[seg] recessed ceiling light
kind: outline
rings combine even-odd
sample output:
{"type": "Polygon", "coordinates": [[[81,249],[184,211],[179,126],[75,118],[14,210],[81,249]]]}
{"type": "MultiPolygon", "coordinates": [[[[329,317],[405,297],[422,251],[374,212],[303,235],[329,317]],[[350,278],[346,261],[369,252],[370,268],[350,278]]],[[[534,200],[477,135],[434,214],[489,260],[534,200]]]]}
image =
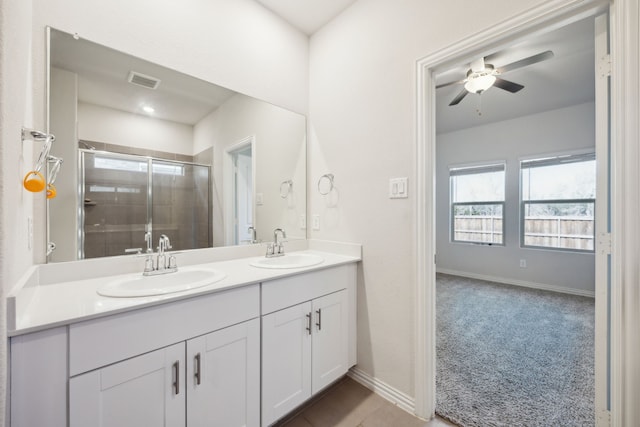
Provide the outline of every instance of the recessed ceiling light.
{"type": "Polygon", "coordinates": [[[144,112],[148,113],[150,114],[155,112],[155,109],[153,107],[149,106],[143,106],[142,108],[144,112]]]}

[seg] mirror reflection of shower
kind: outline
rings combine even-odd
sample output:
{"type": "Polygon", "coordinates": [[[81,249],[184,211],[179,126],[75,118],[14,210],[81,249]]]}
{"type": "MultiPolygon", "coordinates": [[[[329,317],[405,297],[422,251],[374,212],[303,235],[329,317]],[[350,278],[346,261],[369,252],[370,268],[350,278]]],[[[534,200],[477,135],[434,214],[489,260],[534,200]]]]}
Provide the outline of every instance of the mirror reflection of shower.
{"type": "Polygon", "coordinates": [[[210,194],[210,166],[172,160],[166,160],[143,156],[91,150],[89,147],[80,150],[80,200],[84,201],[79,211],[81,228],[78,245],[78,259],[135,253],[146,248],[145,231],[151,231],[153,242],[157,242],[160,235],[170,236],[174,250],[202,248],[212,246],[210,194]]]}

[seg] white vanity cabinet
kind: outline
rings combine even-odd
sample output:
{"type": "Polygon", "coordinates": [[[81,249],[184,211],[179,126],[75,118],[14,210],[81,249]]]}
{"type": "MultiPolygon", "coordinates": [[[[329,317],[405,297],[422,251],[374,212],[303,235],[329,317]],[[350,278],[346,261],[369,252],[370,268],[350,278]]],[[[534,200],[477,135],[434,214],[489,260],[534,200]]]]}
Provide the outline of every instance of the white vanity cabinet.
{"type": "Polygon", "coordinates": [[[253,320],[187,341],[186,379],[187,405],[187,423],[189,427],[212,426],[228,427],[260,426],[260,319],[253,320]]]}
{"type": "Polygon", "coordinates": [[[233,426],[260,426],[260,285],[254,284],[76,323],[54,329],[11,338],[11,427],[40,425],[81,427],[92,426],[233,426]]]}
{"type": "Polygon", "coordinates": [[[69,386],[70,400],[70,427],[94,425],[102,427],[151,426],[227,426],[232,427],[259,426],[259,319],[242,323],[86,373],[71,378],[69,386]]]}
{"type": "Polygon", "coordinates": [[[346,265],[333,268],[263,283],[262,294],[263,315],[262,320],[262,427],[270,425],[294,409],[316,393],[344,375],[355,362],[350,356],[350,342],[356,338],[350,334],[355,318],[351,316],[350,297],[355,285],[355,265],[346,265]]]}
{"type": "Polygon", "coordinates": [[[103,427],[112,426],[185,426],[185,406],[184,361],[185,357],[184,344],[182,343],[161,349],[71,378],[69,385],[69,401],[70,427],[97,426],[103,427]]]}
{"type": "Polygon", "coordinates": [[[151,300],[144,306],[133,306],[128,300],[82,300],[75,302],[92,317],[81,321],[78,317],[10,337],[10,427],[160,426],[180,426],[267,427],[345,374],[356,362],[356,261],[340,261],[336,264],[303,272],[283,271],[282,275],[265,274],[266,280],[251,273],[251,280],[209,293],[162,301],[151,300]],[[112,309],[105,311],[101,304],[112,305],[112,309]]]}

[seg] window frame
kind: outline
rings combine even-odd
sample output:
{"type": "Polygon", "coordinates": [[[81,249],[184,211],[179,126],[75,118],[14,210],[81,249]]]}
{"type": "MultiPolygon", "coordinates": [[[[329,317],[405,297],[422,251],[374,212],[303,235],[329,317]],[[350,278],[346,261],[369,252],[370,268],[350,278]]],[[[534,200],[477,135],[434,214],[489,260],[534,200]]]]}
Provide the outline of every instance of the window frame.
{"type": "Polygon", "coordinates": [[[540,155],[532,157],[519,159],[519,178],[520,184],[519,199],[520,247],[524,249],[531,249],[589,254],[595,252],[595,240],[596,236],[595,223],[596,198],[583,198],[561,199],[536,199],[524,200],[523,177],[523,173],[524,169],[530,169],[531,165],[523,169],[523,163],[530,163],[539,162],[540,164],[534,167],[557,165],[583,162],[595,160],[595,150],[586,150],[584,151],[557,153],[545,155],[540,155]],[[526,206],[536,204],[592,204],[594,214],[591,220],[593,224],[593,249],[567,248],[562,247],[546,246],[526,244],[525,239],[526,206]],[[573,158],[580,158],[584,159],[566,162],[559,159],[570,159],[573,158]]]}
{"type": "Polygon", "coordinates": [[[506,197],[506,177],[507,169],[506,161],[501,160],[499,161],[492,161],[479,163],[460,165],[453,165],[448,168],[449,172],[449,225],[450,243],[466,244],[486,246],[505,246],[506,238],[506,223],[505,219],[506,197]],[[457,206],[501,206],[502,213],[500,233],[502,240],[500,243],[494,242],[487,242],[468,240],[460,240],[455,238],[456,234],[455,223],[455,211],[457,206]],[[456,176],[478,174],[498,171],[502,171],[504,175],[503,184],[503,196],[501,201],[488,201],[456,202],[453,201],[453,185],[452,178],[456,176]],[[454,171],[467,171],[463,172],[451,173],[454,171]]]}

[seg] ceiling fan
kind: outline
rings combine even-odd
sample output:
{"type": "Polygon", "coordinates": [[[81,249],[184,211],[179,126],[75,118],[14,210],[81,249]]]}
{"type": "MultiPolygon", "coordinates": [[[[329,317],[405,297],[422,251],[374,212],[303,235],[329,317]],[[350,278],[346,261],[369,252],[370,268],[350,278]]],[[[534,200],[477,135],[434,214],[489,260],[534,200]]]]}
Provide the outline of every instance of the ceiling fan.
{"type": "Polygon", "coordinates": [[[501,78],[500,76],[510,71],[527,66],[553,58],[554,55],[552,51],[547,51],[516,61],[496,69],[492,64],[485,64],[485,58],[480,58],[470,63],[470,68],[467,72],[465,79],[446,83],[436,86],[436,89],[457,84],[463,84],[464,88],[451,102],[449,106],[457,105],[469,93],[475,93],[479,94],[494,86],[512,93],[520,91],[524,86],[501,78]]]}

